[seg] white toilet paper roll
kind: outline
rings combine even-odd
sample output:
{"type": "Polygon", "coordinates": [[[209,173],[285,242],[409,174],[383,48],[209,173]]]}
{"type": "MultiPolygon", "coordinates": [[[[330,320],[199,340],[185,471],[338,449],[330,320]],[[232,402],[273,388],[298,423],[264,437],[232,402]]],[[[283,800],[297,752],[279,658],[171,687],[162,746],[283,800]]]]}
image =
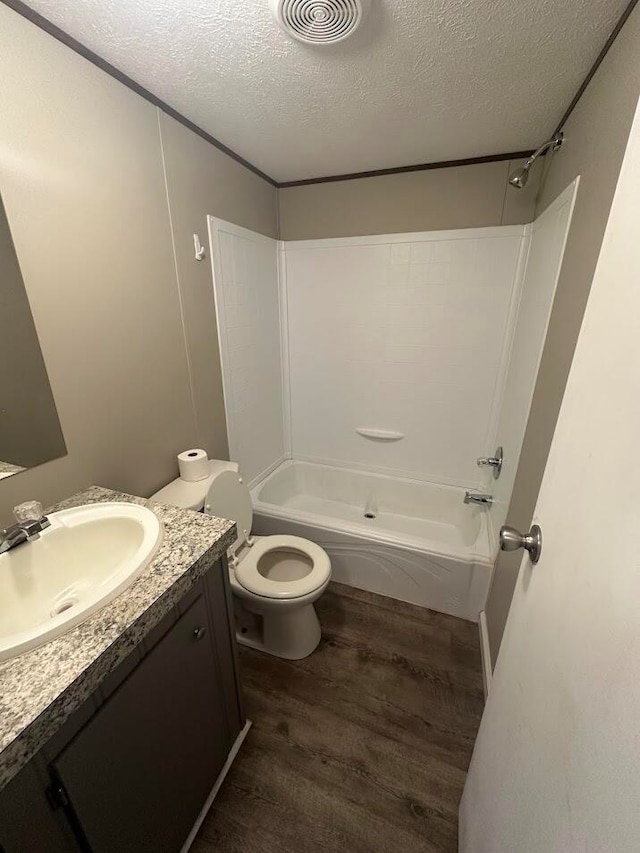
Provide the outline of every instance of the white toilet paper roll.
{"type": "Polygon", "coordinates": [[[207,453],[202,449],[190,449],[182,452],[177,456],[181,480],[188,482],[195,482],[206,478],[209,474],[209,462],[207,453]]]}

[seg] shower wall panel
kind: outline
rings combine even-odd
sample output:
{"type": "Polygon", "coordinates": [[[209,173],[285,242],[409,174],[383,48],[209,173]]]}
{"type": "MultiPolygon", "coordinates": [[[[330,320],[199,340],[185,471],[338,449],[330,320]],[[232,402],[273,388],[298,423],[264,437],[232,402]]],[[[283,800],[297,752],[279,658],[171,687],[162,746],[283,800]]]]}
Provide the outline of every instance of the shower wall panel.
{"type": "Polygon", "coordinates": [[[500,478],[496,482],[489,471],[485,474],[487,487],[495,497],[490,511],[493,539],[497,541],[499,530],[506,520],[544,344],[578,188],[578,178],[530,225],[531,237],[505,382],[497,429],[497,442],[504,448],[504,462],[500,478]]]}
{"type": "Polygon", "coordinates": [[[522,266],[528,239],[526,225],[451,231],[292,242],[282,243],[281,288],[286,307],[288,355],[285,367],[288,377],[285,398],[293,458],[469,487],[483,485],[476,458],[492,452],[519,294],[522,266]],[[380,432],[379,437],[362,436],[357,430],[380,432]],[[394,440],[385,440],[384,433],[396,434],[394,440]]]}
{"type": "Polygon", "coordinates": [[[283,391],[283,366],[281,354],[281,312],[278,281],[278,244],[276,240],[209,216],[209,226],[212,255],[214,286],[230,457],[239,463],[246,482],[252,482],[267,473],[288,455],[285,446],[283,391]]]}

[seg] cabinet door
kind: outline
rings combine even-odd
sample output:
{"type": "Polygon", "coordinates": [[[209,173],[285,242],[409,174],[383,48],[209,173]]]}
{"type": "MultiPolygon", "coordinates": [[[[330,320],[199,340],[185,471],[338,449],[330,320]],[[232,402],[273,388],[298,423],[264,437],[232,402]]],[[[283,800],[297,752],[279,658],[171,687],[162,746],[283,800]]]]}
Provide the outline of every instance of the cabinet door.
{"type": "Polygon", "coordinates": [[[39,774],[33,759],[19,773],[0,793],[0,853],[27,853],[27,851],[40,851],[50,853],[76,853],[79,849],[64,818],[59,822],[47,798],[45,791],[47,784],[39,774]]]}
{"type": "Polygon", "coordinates": [[[179,851],[197,817],[227,757],[230,746],[210,627],[204,598],[200,597],[125,681],[56,760],[53,767],[65,789],[77,821],[93,853],[135,853],[145,851],[175,853],[179,851]]]}
{"type": "Polygon", "coordinates": [[[209,616],[215,636],[215,645],[222,682],[231,742],[235,741],[246,722],[242,704],[242,690],[239,677],[239,665],[235,632],[235,623],[232,596],[229,579],[229,572],[226,557],[223,557],[220,564],[206,574],[203,580],[207,599],[209,616]]]}

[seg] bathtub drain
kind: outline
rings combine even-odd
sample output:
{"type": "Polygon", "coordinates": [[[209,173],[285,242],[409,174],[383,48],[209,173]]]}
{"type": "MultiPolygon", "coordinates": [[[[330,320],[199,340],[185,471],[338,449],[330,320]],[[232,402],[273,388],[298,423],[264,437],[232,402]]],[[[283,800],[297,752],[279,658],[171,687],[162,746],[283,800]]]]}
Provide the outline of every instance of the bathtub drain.
{"type": "Polygon", "coordinates": [[[366,512],[365,511],[364,516],[366,519],[374,519],[376,518],[376,514],[372,512],[366,512]]]}

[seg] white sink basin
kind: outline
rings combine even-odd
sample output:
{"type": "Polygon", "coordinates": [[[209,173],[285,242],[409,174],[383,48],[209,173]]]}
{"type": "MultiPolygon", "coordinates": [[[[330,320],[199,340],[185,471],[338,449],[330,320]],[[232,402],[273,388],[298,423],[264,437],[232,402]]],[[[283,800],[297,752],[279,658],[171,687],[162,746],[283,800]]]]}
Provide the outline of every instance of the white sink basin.
{"type": "Polygon", "coordinates": [[[150,562],[160,546],[163,530],[161,522],[149,509],[135,504],[106,502],[56,512],[48,516],[51,526],[43,531],[36,540],[28,542],[0,555],[0,660],[6,660],[42,644],[70,630],[111,601],[130,585],[150,562]]]}

